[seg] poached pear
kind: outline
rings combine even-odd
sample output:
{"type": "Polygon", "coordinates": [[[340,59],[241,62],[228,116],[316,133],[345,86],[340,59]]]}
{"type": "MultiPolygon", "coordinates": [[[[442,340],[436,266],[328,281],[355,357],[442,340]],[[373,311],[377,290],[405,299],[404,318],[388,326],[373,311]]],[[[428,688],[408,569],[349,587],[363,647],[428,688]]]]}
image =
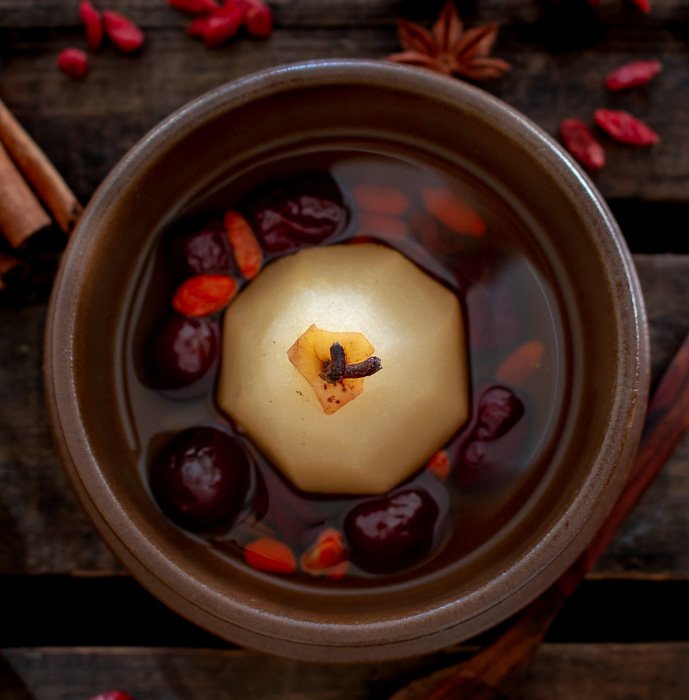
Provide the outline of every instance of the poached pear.
{"type": "Polygon", "coordinates": [[[382,245],[363,243],[309,248],[281,258],[267,266],[238,296],[225,312],[221,369],[217,398],[220,406],[297,488],[308,492],[342,494],[378,494],[386,492],[418,470],[465,423],[468,412],[468,387],[463,319],[458,297],[399,253],[382,245]],[[346,367],[370,359],[374,352],[382,369],[371,376],[351,378],[327,375],[329,352],[335,343],[343,348],[346,367]]]}

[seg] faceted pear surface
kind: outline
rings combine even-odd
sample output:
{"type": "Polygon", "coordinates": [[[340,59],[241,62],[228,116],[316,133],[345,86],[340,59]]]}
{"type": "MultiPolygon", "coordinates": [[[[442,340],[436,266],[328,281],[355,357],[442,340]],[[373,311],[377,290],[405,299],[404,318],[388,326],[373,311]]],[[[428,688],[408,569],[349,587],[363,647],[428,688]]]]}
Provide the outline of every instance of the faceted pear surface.
{"type": "Polygon", "coordinates": [[[468,393],[463,321],[458,298],[399,253],[384,246],[368,243],[309,248],[271,263],[242,291],[225,312],[221,374],[218,389],[218,404],[297,488],[309,492],[359,494],[385,493],[419,469],[468,418],[468,393]],[[329,331],[362,333],[382,361],[383,370],[364,379],[364,392],[335,413],[326,414],[305,377],[291,363],[286,352],[312,324],[329,331]]]}

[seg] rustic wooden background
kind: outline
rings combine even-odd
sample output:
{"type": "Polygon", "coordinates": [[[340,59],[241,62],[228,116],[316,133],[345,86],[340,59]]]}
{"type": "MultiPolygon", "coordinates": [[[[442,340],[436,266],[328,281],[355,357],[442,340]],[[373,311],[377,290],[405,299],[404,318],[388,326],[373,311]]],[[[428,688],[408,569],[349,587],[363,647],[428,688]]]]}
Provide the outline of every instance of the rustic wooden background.
{"type": "MultiPolygon", "coordinates": [[[[42,337],[48,296],[64,239],[52,230],[21,254],[33,265],[28,281],[0,295],[0,699],[80,700],[112,687],[125,688],[140,700],[240,698],[345,699],[386,697],[412,679],[464,657],[497,634],[495,629],[464,645],[412,661],[345,667],[304,664],[263,657],[218,640],[167,611],[132,580],[99,540],[76,503],[53,449],[43,402],[42,337]]],[[[628,109],[651,124],[661,135],[662,142],[649,150],[606,143],[608,165],[593,178],[620,221],[641,277],[650,319],[655,377],[689,330],[689,3],[681,0],[652,0],[652,12],[643,15],[629,0],[600,0],[595,8],[584,0],[462,0],[456,4],[469,26],[497,19],[502,26],[495,53],[511,62],[513,71],[485,88],[522,111],[552,135],[563,116],[589,118],[596,107],[628,109]],[[609,69],[636,58],[659,58],[665,68],[650,86],[625,94],[606,94],[601,81],[609,69]]],[[[84,203],[125,151],[160,119],[195,96],[232,78],[287,61],[325,57],[381,58],[399,49],[394,20],[400,16],[427,23],[443,2],[375,0],[270,0],[275,13],[275,32],[268,41],[241,39],[211,52],[184,34],[186,19],[161,0],[111,0],[95,4],[128,14],[146,30],[146,48],[130,58],[105,47],[93,57],[87,80],[69,80],[54,67],[57,52],[68,45],[85,46],[75,0],[0,0],[0,96],[52,159],[84,203]]],[[[564,610],[538,656],[521,694],[526,699],[625,698],[686,699],[689,693],[689,440],[685,440],[597,567],[564,610]]]]}

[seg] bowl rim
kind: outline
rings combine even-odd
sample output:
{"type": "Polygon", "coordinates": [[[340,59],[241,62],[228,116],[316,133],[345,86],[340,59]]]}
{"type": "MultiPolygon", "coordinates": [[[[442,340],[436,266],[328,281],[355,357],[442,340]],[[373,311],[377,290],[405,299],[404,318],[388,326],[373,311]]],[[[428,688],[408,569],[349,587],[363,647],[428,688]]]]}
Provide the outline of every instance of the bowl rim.
{"type": "Polygon", "coordinates": [[[71,238],[62,259],[49,304],[45,338],[44,376],[51,427],[60,457],[81,502],[102,537],[137,580],[177,612],[219,635],[248,646],[299,659],[358,661],[397,658],[430,651],[478,633],[510,616],[542,592],[578,555],[597,530],[622,487],[626,470],[613,468],[613,464],[629,464],[635,452],[643,423],[650,371],[648,330],[641,288],[630,253],[604,200],[589,178],[557,142],[517,110],[477,87],[421,70],[378,61],[354,59],[329,59],[296,62],[269,68],[219,86],[178,109],[152,129],[128,151],[96,190],[71,238]],[[537,153],[540,165],[552,168],[597,229],[596,235],[607,261],[618,263],[614,269],[605,263],[614,281],[625,293],[619,295],[620,322],[632,344],[619,357],[617,394],[602,451],[564,515],[522,560],[459,601],[414,615],[356,627],[295,621],[286,614],[271,621],[264,611],[260,620],[249,610],[237,610],[218,592],[192,579],[166,556],[148,534],[130,520],[102,475],[82,422],[73,373],[74,324],[84,270],[79,267],[91,244],[90,230],[98,225],[100,215],[116,203],[121,181],[131,171],[141,170],[160,149],[164,150],[225,111],[276,92],[327,84],[356,84],[402,90],[461,106],[500,129],[511,128],[537,153]],[[276,624],[280,631],[265,632],[265,624],[276,624]]]}

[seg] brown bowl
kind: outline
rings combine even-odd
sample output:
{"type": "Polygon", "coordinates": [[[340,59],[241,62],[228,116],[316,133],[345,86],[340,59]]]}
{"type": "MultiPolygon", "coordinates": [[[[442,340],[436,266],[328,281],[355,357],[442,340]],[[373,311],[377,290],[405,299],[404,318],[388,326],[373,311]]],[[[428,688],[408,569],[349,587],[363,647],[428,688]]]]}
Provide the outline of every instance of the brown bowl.
{"type": "Polygon", "coordinates": [[[94,196],[68,246],[52,297],[46,344],[46,380],[49,406],[60,454],[82,504],[108,545],[143,586],[178,613],[224,638],[265,651],[305,660],[368,661],[425,653],[472,636],[515,613],[552,583],[585,547],[618,496],[640,435],[649,378],[648,339],[640,287],[624,241],[607,207],[588,179],[554,141],[517,112],[479,89],[423,71],[375,62],[336,60],[282,66],[225,85],[187,105],[155,128],[123,158],[94,196]],[[172,526],[154,506],[136,464],[136,453],[121,406],[124,379],[119,361],[126,310],[145,256],[163,225],[240,164],[298,144],[325,142],[342,136],[372,138],[467,165],[490,186],[508,193],[525,218],[537,223],[536,242],[555,275],[570,336],[570,390],[559,439],[545,473],[516,514],[481,548],[422,577],[345,589],[316,584],[304,585],[253,571],[214,552],[208,545],[172,526]]]}

